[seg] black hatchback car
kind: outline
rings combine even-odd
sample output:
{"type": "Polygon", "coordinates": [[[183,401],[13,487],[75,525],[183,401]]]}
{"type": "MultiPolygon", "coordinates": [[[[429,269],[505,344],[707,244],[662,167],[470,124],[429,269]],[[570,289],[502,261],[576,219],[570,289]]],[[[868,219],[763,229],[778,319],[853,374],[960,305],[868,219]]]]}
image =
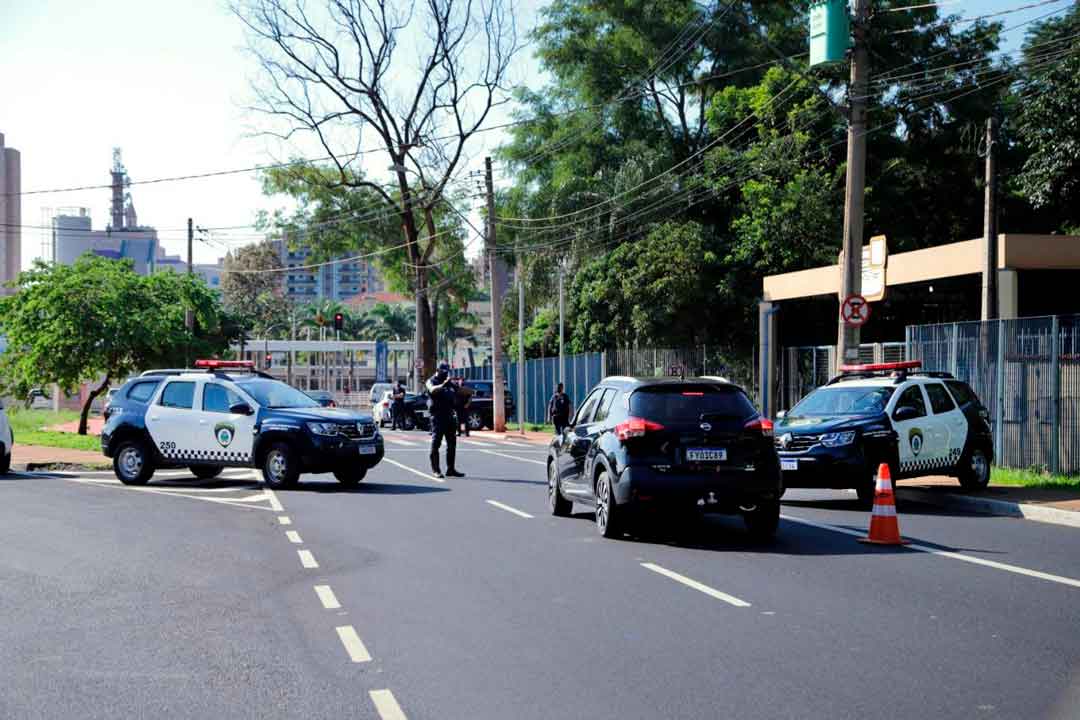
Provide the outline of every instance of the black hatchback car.
{"type": "Polygon", "coordinates": [[[566,431],[552,440],[547,457],[549,503],[553,515],[569,516],[574,501],[595,507],[597,528],[604,537],[618,537],[628,526],[629,520],[648,511],[686,508],[742,515],[749,531],[757,537],[770,538],[777,530],[782,489],[778,457],[773,444],[773,423],[760,415],[742,388],[722,380],[703,378],[646,378],[607,377],[585,399],[566,431]]]}

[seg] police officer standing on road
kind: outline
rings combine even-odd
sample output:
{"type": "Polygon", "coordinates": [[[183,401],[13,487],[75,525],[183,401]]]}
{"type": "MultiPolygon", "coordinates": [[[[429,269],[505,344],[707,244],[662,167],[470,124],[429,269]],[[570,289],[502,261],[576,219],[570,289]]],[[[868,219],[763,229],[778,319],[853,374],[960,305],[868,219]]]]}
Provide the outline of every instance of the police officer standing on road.
{"type": "Polygon", "coordinates": [[[440,469],[439,449],[445,437],[447,447],[446,452],[447,468],[446,477],[465,477],[455,467],[457,426],[456,425],[456,387],[449,375],[450,365],[444,362],[439,364],[437,373],[425,383],[429,396],[429,404],[431,432],[430,458],[433,475],[439,478],[444,477],[440,469]]]}
{"type": "Polygon", "coordinates": [[[569,396],[564,391],[564,383],[558,383],[556,391],[551,398],[549,402],[548,411],[549,418],[555,427],[555,435],[561,435],[563,431],[568,425],[571,411],[571,404],[569,396]]]}
{"type": "Polygon", "coordinates": [[[396,430],[400,428],[404,429],[404,402],[406,395],[406,391],[400,380],[395,380],[395,384],[391,394],[392,402],[391,406],[392,424],[392,429],[396,430]]]}

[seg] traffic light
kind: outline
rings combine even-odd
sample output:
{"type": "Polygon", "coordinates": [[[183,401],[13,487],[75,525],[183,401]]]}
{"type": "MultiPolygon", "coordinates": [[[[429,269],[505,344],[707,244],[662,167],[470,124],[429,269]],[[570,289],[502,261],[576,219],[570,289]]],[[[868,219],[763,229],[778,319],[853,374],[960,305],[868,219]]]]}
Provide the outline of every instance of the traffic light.
{"type": "Polygon", "coordinates": [[[339,332],[343,330],[344,324],[344,314],[339,312],[334,314],[334,329],[339,332]]]}
{"type": "Polygon", "coordinates": [[[265,357],[265,367],[267,368],[271,368],[272,366],[272,354],[267,353],[265,357]]]}

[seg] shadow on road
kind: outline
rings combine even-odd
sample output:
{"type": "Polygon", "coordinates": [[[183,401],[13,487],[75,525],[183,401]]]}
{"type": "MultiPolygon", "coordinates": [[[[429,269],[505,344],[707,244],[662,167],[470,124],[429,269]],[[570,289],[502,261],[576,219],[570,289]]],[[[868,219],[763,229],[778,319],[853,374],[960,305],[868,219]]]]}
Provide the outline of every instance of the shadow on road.
{"type": "Polygon", "coordinates": [[[449,488],[410,484],[363,482],[354,487],[347,487],[338,483],[310,482],[300,484],[293,488],[289,489],[289,493],[304,492],[327,494],[410,495],[448,492],[449,488]]]}

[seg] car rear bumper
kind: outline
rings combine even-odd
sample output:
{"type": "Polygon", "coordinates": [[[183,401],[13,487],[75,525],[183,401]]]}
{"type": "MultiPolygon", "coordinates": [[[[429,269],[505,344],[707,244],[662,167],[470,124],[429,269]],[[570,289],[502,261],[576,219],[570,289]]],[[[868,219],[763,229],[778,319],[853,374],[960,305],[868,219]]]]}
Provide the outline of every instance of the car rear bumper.
{"type": "Polygon", "coordinates": [[[782,491],[779,469],[757,467],[753,469],[729,468],[695,471],[680,469],[661,470],[651,466],[631,466],[623,470],[614,488],[616,500],[620,504],[629,504],[643,508],[670,505],[689,505],[702,504],[704,509],[722,512],[735,512],[739,507],[778,499],[782,491]]]}

